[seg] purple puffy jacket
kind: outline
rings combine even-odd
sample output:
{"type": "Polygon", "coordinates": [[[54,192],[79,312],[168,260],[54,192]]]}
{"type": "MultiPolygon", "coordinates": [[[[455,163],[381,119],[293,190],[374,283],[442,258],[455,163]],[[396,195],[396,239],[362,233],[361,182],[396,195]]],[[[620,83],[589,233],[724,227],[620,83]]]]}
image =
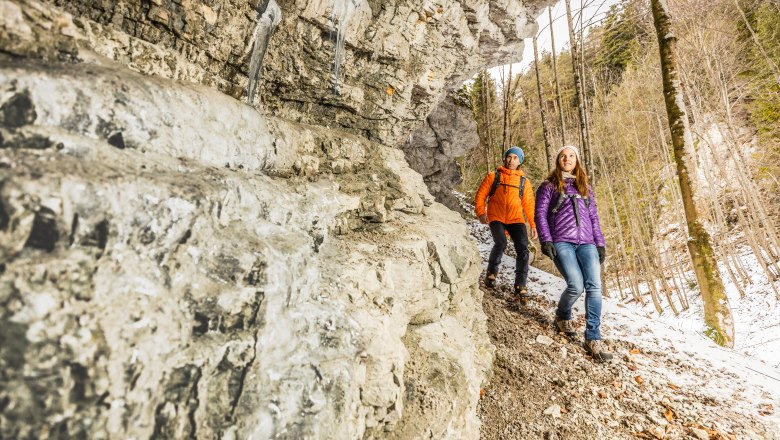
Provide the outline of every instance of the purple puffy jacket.
{"type": "MultiPolygon", "coordinates": [[[[566,199],[556,215],[552,211],[558,200],[559,194],[550,181],[545,180],[538,189],[536,195],[535,218],[540,242],[568,242],[576,244],[593,244],[597,246],[605,246],[605,240],[601,230],[593,191],[589,189],[590,204],[588,208],[584,199],[578,198],[566,199]],[[576,202],[577,206],[576,214],[572,201],[576,202]]],[[[569,178],[565,180],[565,193],[572,195],[578,194],[574,184],[574,179],[569,178]]]]}

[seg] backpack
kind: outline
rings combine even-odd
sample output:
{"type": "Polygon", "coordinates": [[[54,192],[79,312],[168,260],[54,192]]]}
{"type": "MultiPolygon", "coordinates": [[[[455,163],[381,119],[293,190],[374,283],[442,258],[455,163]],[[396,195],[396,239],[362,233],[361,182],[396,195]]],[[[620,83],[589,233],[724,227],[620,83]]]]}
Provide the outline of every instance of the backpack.
{"type": "MultiPolygon", "coordinates": [[[[501,174],[498,168],[495,171],[494,180],[489,193],[487,197],[492,197],[497,189],[501,185],[500,178],[501,174]]],[[[526,178],[525,176],[522,176],[518,187],[519,191],[519,195],[522,200],[523,195],[524,185],[526,178]]],[[[512,185],[506,184],[502,185],[514,187],[512,185]]]]}
{"type": "Polygon", "coordinates": [[[563,205],[566,199],[570,199],[572,202],[575,215],[576,221],[577,226],[580,226],[580,217],[578,207],[576,200],[579,199],[583,199],[585,203],[586,210],[589,210],[590,202],[590,198],[586,196],[584,197],[579,194],[561,194],[554,187],[554,190],[558,195],[557,199],[554,206],[551,210],[553,217],[557,214],[563,205]]]}
{"type": "Polygon", "coordinates": [[[575,203],[574,199],[582,199],[585,201],[586,209],[589,209],[590,201],[590,197],[584,197],[578,194],[566,194],[562,195],[558,192],[558,197],[556,202],[552,210],[552,213],[555,214],[559,211],[566,199],[572,199],[572,203],[575,203]]]}

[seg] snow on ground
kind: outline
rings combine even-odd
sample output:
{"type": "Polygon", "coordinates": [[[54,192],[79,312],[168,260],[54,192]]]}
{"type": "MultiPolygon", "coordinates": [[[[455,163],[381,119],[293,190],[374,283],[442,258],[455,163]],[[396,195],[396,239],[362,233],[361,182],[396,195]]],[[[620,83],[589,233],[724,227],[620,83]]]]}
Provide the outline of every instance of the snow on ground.
{"type": "MultiPolygon", "coordinates": [[[[745,414],[761,414],[765,421],[780,428],[780,307],[770,283],[762,278],[758,264],[750,264],[745,256],[754,283],[745,287],[746,296],[740,299],[735,287],[724,277],[735,321],[736,346],[734,350],[724,349],[703,335],[703,311],[700,297],[689,295],[691,308],[677,316],[668,310],[659,316],[650,301],[644,306],[635,302],[626,303],[617,298],[617,293],[603,299],[602,334],[606,340],[623,340],[638,346],[642,353],[663,353],[674,363],[691,367],[691,369],[669,368],[669,364],[660,363],[638,355],[631,359],[648,374],[665,379],[669,385],[695,389],[702,399],[723,402],[731,402],[745,414]]],[[[556,302],[565,286],[564,279],[532,267],[529,271],[529,291],[556,302]]],[[[487,267],[487,259],[493,242],[488,227],[472,220],[471,228],[483,258],[483,268],[487,267]]],[[[514,276],[514,258],[504,255],[499,271],[498,282],[511,286],[514,276]]],[[[584,315],[584,294],[574,307],[575,316],[584,315]]],[[[549,308],[551,318],[555,309],[549,308]]]]}

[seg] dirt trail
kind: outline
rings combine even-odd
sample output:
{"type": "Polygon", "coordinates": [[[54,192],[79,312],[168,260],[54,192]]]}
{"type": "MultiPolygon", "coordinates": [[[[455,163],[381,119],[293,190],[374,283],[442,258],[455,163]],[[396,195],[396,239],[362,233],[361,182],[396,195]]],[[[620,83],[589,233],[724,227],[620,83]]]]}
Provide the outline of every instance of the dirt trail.
{"type": "MultiPolygon", "coordinates": [[[[482,440],[539,439],[614,439],[644,438],[657,439],[768,439],[777,438],[776,427],[766,426],[757,411],[755,416],[735,412],[730,401],[716,401],[700,394],[690,387],[682,388],[667,380],[662,372],[669,371],[679,375],[700,377],[702,381],[710,380],[710,375],[663,353],[642,353],[630,344],[622,341],[608,341],[608,348],[616,355],[612,363],[596,364],[580,346],[553,330],[552,319],[555,304],[537,296],[525,307],[508,303],[509,287],[490,289],[483,288],[485,293],[483,306],[488,318],[488,331],[496,350],[493,378],[484,390],[478,413],[482,421],[481,434],[482,440]]],[[[576,328],[581,330],[584,324],[581,316],[576,328]]],[[[725,380],[721,373],[714,380],[725,380]]]]}

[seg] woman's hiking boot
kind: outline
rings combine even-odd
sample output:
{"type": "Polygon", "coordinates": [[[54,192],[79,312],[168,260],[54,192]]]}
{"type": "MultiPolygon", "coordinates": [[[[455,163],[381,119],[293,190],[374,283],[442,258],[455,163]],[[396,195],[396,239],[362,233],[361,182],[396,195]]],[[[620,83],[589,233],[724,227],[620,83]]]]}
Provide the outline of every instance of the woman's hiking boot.
{"type": "Polygon", "coordinates": [[[556,317],[555,320],[555,325],[558,331],[564,333],[567,337],[572,338],[576,337],[577,333],[574,329],[572,325],[572,320],[563,320],[556,317]]]}
{"type": "Polygon", "coordinates": [[[490,288],[494,287],[496,282],[496,278],[497,274],[489,272],[488,273],[485,279],[485,285],[490,288]]]}
{"type": "Polygon", "coordinates": [[[528,290],[526,286],[522,286],[516,285],[514,288],[512,297],[511,301],[517,304],[526,305],[530,299],[530,295],[528,294],[528,290]]]}
{"type": "Polygon", "coordinates": [[[603,342],[600,340],[586,340],[583,345],[587,352],[593,357],[594,361],[599,362],[605,362],[610,361],[614,356],[610,353],[605,351],[603,342]]]}

